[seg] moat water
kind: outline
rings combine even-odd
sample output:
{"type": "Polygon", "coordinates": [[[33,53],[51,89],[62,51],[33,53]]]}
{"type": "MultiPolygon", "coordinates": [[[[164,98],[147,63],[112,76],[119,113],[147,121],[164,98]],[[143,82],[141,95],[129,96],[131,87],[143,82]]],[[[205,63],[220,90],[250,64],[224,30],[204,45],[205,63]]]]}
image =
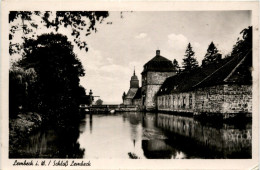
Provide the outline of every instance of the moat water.
{"type": "Polygon", "coordinates": [[[210,124],[196,120],[191,117],[185,117],[161,113],[122,112],[111,115],[103,114],[86,114],[79,125],[72,130],[71,129],[63,130],[65,129],[47,128],[36,132],[30,136],[28,143],[22,143],[19,151],[11,157],[29,157],[52,158],[75,158],[98,159],[151,159],[155,158],[160,159],[194,159],[199,158],[208,159],[243,158],[251,158],[252,136],[252,123],[247,123],[236,125],[220,123],[218,124],[210,124]]]}

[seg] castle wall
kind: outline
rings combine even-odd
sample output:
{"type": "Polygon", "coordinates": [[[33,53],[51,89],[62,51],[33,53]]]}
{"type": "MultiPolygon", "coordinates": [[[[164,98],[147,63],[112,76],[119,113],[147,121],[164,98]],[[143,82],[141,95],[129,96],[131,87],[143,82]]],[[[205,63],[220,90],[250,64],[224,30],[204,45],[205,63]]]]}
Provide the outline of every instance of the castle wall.
{"type": "Polygon", "coordinates": [[[143,75],[143,82],[142,93],[146,95],[145,100],[145,106],[147,110],[153,110],[157,108],[157,97],[156,95],[159,90],[161,86],[167,78],[176,74],[175,72],[150,72],[150,71],[143,75]]]}
{"type": "Polygon", "coordinates": [[[130,99],[126,98],[123,103],[125,105],[132,105],[132,99],[130,99]]]}
{"type": "Polygon", "coordinates": [[[162,85],[166,79],[166,78],[176,75],[176,73],[174,72],[149,72],[151,71],[147,72],[147,84],[150,85],[154,85],[152,84],[158,85],[158,84],[162,85]]]}
{"type": "Polygon", "coordinates": [[[224,86],[222,85],[218,85],[216,86],[208,87],[196,89],[195,93],[196,99],[195,97],[196,104],[195,102],[195,107],[194,111],[197,112],[217,113],[223,113],[224,95],[224,86]]]}
{"type": "Polygon", "coordinates": [[[223,112],[226,113],[240,113],[238,112],[252,113],[252,85],[236,85],[232,84],[234,85],[224,85],[224,95],[225,95],[224,99],[223,112]]]}
{"type": "Polygon", "coordinates": [[[140,106],[141,104],[141,99],[133,99],[133,105],[135,105],[140,106]]]}
{"type": "Polygon", "coordinates": [[[223,114],[228,113],[234,113],[234,114],[242,112],[245,113],[252,113],[252,85],[218,85],[216,86],[208,87],[196,89],[194,92],[189,92],[174,94],[163,95],[157,97],[158,109],[160,111],[171,111],[180,112],[213,113],[219,113],[223,114]]]}
{"type": "Polygon", "coordinates": [[[145,105],[147,110],[152,110],[156,109],[156,95],[159,90],[161,86],[162,85],[147,85],[146,88],[147,92],[146,90],[146,94],[145,105]]]}

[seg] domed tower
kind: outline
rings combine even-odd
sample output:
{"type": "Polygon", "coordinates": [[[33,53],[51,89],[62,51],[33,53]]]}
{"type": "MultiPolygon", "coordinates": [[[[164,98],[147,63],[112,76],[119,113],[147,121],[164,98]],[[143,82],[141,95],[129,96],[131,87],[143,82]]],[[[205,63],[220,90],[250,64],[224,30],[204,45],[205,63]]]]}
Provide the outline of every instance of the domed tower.
{"type": "Polygon", "coordinates": [[[168,59],[160,55],[160,50],[156,50],[156,56],[154,57],[143,66],[142,79],[142,106],[144,106],[146,110],[152,110],[156,109],[156,95],[164,81],[169,77],[174,76],[176,73],[173,66],[172,62],[168,59]]]}
{"type": "Polygon", "coordinates": [[[135,69],[132,77],[131,76],[130,84],[130,88],[139,88],[139,82],[138,78],[135,74],[135,69]]]}

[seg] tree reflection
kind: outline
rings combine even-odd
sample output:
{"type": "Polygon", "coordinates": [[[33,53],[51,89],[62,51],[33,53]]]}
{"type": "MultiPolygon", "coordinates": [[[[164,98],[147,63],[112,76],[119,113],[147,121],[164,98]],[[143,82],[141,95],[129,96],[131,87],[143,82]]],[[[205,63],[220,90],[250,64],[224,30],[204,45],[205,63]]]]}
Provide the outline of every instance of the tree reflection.
{"type": "Polygon", "coordinates": [[[12,152],[10,152],[10,158],[83,158],[84,153],[85,151],[84,149],[80,149],[80,146],[78,142],[77,142],[80,132],[76,125],[74,129],[74,127],[67,128],[63,127],[46,127],[46,129],[36,132],[27,139],[24,139],[23,142],[20,142],[18,147],[16,151],[12,152]]]}

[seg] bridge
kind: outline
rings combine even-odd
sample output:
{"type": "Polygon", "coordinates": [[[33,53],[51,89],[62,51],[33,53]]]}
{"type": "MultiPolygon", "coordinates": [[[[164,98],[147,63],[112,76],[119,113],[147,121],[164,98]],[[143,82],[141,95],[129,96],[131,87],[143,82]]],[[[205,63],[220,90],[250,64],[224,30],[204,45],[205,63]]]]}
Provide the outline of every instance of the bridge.
{"type": "Polygon", "coordinates": [[[80,108],[82,110],[87,111],[85,112],[98,113],[110,113],[126,111],[138,111],[138,106],[134,105],[93,105],[89,106],[85,105],[81,105],[80,108]]]}

